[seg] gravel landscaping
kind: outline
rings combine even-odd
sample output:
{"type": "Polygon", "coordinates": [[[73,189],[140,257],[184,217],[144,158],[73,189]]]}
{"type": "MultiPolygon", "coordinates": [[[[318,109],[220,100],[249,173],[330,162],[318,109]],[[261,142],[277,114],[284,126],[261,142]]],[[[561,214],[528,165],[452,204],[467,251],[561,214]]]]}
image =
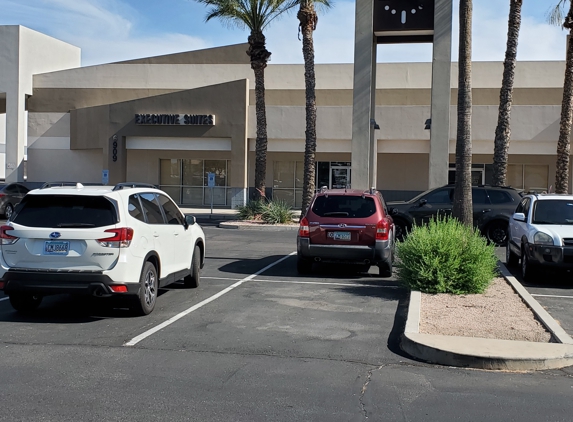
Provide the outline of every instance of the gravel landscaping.
{"type": "Polygon", "coordinates": [[[521,298],[502,277],[495,279],[484,294],[469,295],[429,294],[422,294],[420,324],[420,333],[443,335],[475,337],[538,342],[550,342],[551,335],[535,317],[533,313],[521,298]]]}

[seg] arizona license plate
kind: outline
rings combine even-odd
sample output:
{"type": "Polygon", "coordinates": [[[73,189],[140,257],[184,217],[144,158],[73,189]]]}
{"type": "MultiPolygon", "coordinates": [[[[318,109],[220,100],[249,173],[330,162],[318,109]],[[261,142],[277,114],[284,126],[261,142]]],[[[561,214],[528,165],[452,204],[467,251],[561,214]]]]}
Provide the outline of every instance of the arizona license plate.
{"type": "Polygon", "coordinates": [[[44,255],[67,255],[69,251],[69,242],[65,241],[46,241],[44,247],[44,255]]]}
{"type": "Polygon", "coordinates": [[[334,231],[336,232],[330,232],[328,233],[328,237],[332,238],[334,240],[346,241],[350,241],[351,239],[351,233],[349,232],[338,232],[334,231]]]}

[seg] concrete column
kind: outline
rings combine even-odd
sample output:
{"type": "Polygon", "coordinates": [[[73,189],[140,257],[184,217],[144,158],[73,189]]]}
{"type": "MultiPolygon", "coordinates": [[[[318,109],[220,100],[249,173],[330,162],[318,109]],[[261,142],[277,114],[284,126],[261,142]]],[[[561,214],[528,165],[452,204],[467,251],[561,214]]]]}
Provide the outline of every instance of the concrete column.
{"type": "Polygon", "coordinates": [[[447,184],[448,180],[450,127],[451,83],[451,55],[452,33],[452,0],[435,0],[434,34],[432,72],[431,107],[431,122],[429,168],[429,189],[447,184]]]}
{"type": "Polygon", "coordinates": [[[5,179],[7,183],[23,181],[24,171],[24,164],[25,140],[27,120],[25,110],[25,95],[16,87],[6,94],[6,142],[5,179]]]}
{"type": "Polygon", "coordinates": [[[373,134],[374,128],[370,120],[374,119],[375,101],[376,38],[373,31],[374,0],[356,0],[355,35],[353,99],[352,142],[352,161],[351,188],[367,190],[371,186],[372,174],[372,161],[375,161],[375,157],[371,157],[372,151],[373,134]]]}

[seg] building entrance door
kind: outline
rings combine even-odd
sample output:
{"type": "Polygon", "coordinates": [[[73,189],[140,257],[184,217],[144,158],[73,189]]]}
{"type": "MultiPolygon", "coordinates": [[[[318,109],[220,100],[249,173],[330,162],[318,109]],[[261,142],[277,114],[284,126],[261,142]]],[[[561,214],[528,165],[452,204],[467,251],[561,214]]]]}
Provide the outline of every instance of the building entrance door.
{"type": "Polygon", "coordinates": [[[316,185],[317,190],[325,186],[330,189],[343,189],[351,186],[351,169],[350,162],[317,162],[316,185]]]}
{"type": "Polygon", "coordinates": [[[350,167],[336,167],[332,166],[331,168],[331,172],[330,189],[342,189],[350,187],[350,167]]]}

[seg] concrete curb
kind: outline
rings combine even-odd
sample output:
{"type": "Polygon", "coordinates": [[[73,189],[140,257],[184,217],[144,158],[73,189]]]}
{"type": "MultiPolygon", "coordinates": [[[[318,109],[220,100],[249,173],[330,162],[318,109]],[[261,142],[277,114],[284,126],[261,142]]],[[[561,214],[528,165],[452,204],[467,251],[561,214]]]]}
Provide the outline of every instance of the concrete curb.
{"type": "Polygon", "coordinates": [[[252,224],[252,225],[241,223],[234,221],[227,222],[222,222],[217,226],[221,228],[242,230],[267,231],[295,231],[299,229],[299,225],[280,225],[252,224]]]}
{"type": "Polygon", "coordinates": [[[405,329],[401,339],[401,348],[407,353],[414,357],[427,362],[451,366],[468,367],[481,369],[525,371],[561,368],[567,366],[573,365],[573,340],[509,272],[504,265],[500,264],[502,275],[532,310],[541,323],[552,333],[555,343],[541,343],[468,337],[448,336],[424,334],[419,332],[419,325],[421,309],[421,293],[417,291],[411,292],[405,329]]]}

